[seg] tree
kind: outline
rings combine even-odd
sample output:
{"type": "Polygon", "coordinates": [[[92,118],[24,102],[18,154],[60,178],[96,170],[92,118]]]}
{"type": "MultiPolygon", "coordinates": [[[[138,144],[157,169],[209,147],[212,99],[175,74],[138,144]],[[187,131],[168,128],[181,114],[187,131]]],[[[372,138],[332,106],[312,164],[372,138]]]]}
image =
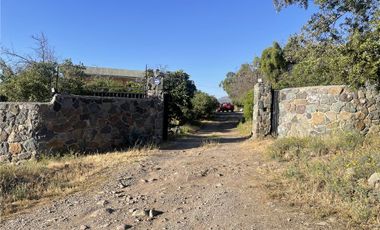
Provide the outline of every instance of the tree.
{"type": "Polygon", "coordinates": [[[196,87],[193,81],[190,80],[190,76],[186,73],[181,70],[180,71],[170,72],[165,72],[163,80],[164,91],[168,96],[168,117],[170,122],[175,120],[179,122],[179,125],[183,124],[187,121],[192,118],[192,106],[191,99],[193,98],[196,91],[196,87]]]}
{"type": "Polygon", "coordinates": [[[22,70],[27,66],[31,65],[35,63],[52,63],[57,62],[57,58],[55,57],[55,53],[53,48],[49,44],[47,37],[44,33],[33,35],[31,37],[34,41],[35,45],[32,49],[34,53],[23,55],[11,49],[5,47],[1,47],[1,53],[3,57],[2,60],[7,59],[5,62],[7,62],[9,66],[15,70],[22,70]]]}
{"type": "Polygon", "coordinates": [[[380,20],[374,16],[369,25],[369,30],[363,33],[362,31],[356,30],[348,36],[347,42],[340,44],[329,41],[318,41],[306,39],[301,35],[292,36],[289,40],[284,49],[284,57],[291,66],[288,71],[283,77],[289,86],[303,86],[318,85],[341,84],[347,84],[356,88],[363,86],[368,82],[374,84],[380,84],[380,46],[379,42],[380,36],[380,20]]]}
{"type": "Polygon", "coordinates": [[[83,64],[76,65],[70,60],[72,59],[67,59],[57,66],[60,68],[58,69],[59,73],[55,73],[59,75],[58,79],[58,92],[61,92],[75,94],[79,94],[83,93],[85,84],[84,79],[85,74],[84,72],[85,66],[84,68],[83,64]]]}
{"type": "Polygon", "coordinates": [[[62,64],[59,64],[54,54],[54,50],[51,48],[45,35],[42,33],[31,37],[36,42],[32,54],[22,55],[12,50],[2,47],[2,57],[0,61],[1,75],[0,90],[0,94],[6,97],[10,101],[47,101],[51,100],[51,88],[56,86],[58,82],[58,88],[66,93],[81,94],[83,91],[84,83],[83,79],[84,73],[84,65],[74,65],[70,59],[64,60],[62,64]]]}
{"type": "Polygon", "coordinates": [[[243,97],[249,90],[253,88],[257,81],[261,76],[255,65],[249,64],[242,64],[240,68],[236,73],[232,72],[227,73],[226,77],[220,84],[230,97],[234,104],[241,105],[243,104],[243,97]]]}
{"type": "MultiPolygon", "coordinates": [[[[319,40],[329,40],[341,43],[344,43],[347,39],[354,31],[358,31],[361,33],[365,33],[371,30],[371,21],[375,20],[376,14],[379,10],[379,0],[314,0],[313,3],[320,8],[317,13],[313,14],[307,25],[305,26],[305,30],[310,37],[319,40]]],[[[308,0],[274,0],[275,7],[278,11],[287,6],[296,4],[304,8],[308,8],[308,0]]]]}
{"type": "Polygon", "coordinates": [[[205,92],[197,91],[191,101],[192,103],[193,108],[194,116],[196,119],[203,118],[207,118],[211,116],[215,111],[219,104],[217,99],[215,97],[211,96],[205,92]]]}
{"type": "Polygon", "coordinates": [[[38,102],[48,101],[51,99],[51,95],[50,86],[52,83],[52,77],[55,70],[55,66],[51,63],[33,63],[16,75],[6,76],[0,85],[0,94],[6,97],[8,101],[40,101],[38,102]]]}
{"type": "Polygon", "coordinates": [[[259,64],[261,73],[264,75],[266,80],[271,83],[274,88],[278,88],[282,87],[283,79],[282,80],[283,73],[287,71],[288,67],[288,63],[286,61],[284,57],[283,51],[279,44],[276,42],[274,42],[272,47],[266,48],[262,53],[259,64]]]}
{"type": "Polygon", "coordinates": [[[244,97],[243,108],[244,119],[247,121],[250,121],[252,119],[253,115],[253,104],[254,100],[253,95],[253,88],[246,93],[244,97]]]}

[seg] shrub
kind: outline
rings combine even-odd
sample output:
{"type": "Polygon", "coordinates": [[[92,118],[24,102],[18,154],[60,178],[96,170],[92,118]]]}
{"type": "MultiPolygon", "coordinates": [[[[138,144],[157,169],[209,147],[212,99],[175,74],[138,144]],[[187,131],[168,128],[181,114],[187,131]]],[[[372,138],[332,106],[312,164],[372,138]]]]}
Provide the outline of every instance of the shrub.
{"type": "Polygon", "coordinates": [[[196,91],[196,87],[193,81],[191,81],[189,75],[183,71],[176,71],[174,72],[166,72],[163,81],[164,92],[168,95],[168,115],[169,123],[174,121],[178,121],[178,124],[181,125],[192,119],[192,106],[191,99],[193,98],[196,91]]]}
{"type": "Polygon", "coordinates": [[[0,94],[6,95],[8,101],[48,101],[51,99],[51,95],[52,77],[54,73],[55,69],[54,65],[50,63],[35,63],[22,70],[19,74],[6,77],[0,85],[0,94]]]}
{"type": "Polygon", "coordinates": [[[211,116],[219,104],[216,98],[205,93],[200,91],[197,91],[191,101],[193,106],[194,117],[197,119],[200,118],[207,118],[211,116]]]}
{"type": "Polygon", "coordinates": [[[253,112],[253,90],[251,90],[247,92],[244,98],[243,103],[244,118],[247,122],[248,121],[252,120],[253,112]]]}
{"type": "Polygon", "coordinates": [[[121,83],[123,82],[116,81],[109,78],[105,78],[97,77],[99,78],[95,78],[89,82],[84,86],[85,91],[94,92],[94,91],[99,92],[125,92],[136,93],[143,92],[143,88],[141,83],[133,82],[121,83]]]}

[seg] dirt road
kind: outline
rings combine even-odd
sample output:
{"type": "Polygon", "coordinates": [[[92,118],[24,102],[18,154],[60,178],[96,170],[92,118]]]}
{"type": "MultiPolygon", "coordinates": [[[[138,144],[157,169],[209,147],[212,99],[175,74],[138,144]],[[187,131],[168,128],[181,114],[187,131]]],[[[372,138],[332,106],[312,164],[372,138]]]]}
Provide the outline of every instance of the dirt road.
{"type": "Polygon", "coordinates": [[[259,155],[242,147],[247,138],[239,136],[233,129],[237,124],[241,115],[236,113],[217,114],[215,121],[209,123],[195,135],[169,142],[151,156],[142,161],[134,163],[126,167],[117,168],[110,172],[105,183],[98,185],[86,192],[79,192],[40,207],[36,207],[26,213],[17,215],[11,219],[0,225],[1,229],[159,229],[323,229],[329,227],[316,225],[317,222],[299,210],[269,200],[262,185],[265,179],[258,169],[263,163],[259,155]]]}

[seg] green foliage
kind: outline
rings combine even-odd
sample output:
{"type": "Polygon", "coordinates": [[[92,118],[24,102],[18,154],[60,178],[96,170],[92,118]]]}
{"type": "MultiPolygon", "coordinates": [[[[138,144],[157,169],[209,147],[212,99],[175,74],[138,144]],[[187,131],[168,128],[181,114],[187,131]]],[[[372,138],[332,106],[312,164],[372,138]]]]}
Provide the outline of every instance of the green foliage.
{"type": "MultiPolygon", "coordinates": [[[[283,53],[277,52],[279,61],[283,56],[289,66],[283,72],[283,68],[273,67],[274,71],[262,64],[263,60],[260,60],[261,64],[259,69],[268,75],[270,81],[275,88],[321,85],[340,84],[347,84],[356,88],[364,86],[367,82],[372,84],[380,83],[380,46],[379,42],[380,36],[380,21],[379,0],[352,1],[350,0],[336,1],[332,0],[314,0],[313,3],[319,7],[319,11],[313,15],[305,27],[301,34],[291,37],[283,49],[283,53]]],[[[274,0],[275,5],[278,10],[290,5],[297,4],[305,8],[309,5],[307,0],[274,0]]],[[[262,59],[266,56],[269,48],[263,52],[262,59]]]]}
{"type": "Polygon", "coordinates": [[[253,100],[254,102],[253,93],[253,89],[251,89],[251,90],[247,92],[244,98],[243,105],[244,117],[245,121],[249,121],[252,120],[253,112],[253,100]]]}
{"type": "MultiPolygon", "coordinates": [[[[370,25],[376,16],[376,13],[379,9],[379,0],[360,0],[362,1],[354,0],[342,0],[338,1],[334,0],[314,0],[313,2],[319,9],[319,11],[313,14],[306,26],[304,27],[304,31],[307,33],[308,37],[321,41],[334,41],[343,42],[351,35],[353,31],[357,30],[365,33],[371,30],[370,25]]],[[[305,8],[308,8],[308,0],[273,0],[278,11],[284,7],[295,4],[299,5],[305,8]]]]}
{"type": "Polygon", "coordinates": [[[279,44],[275,41],[272,46],[273,47],[266,48],[262,53],[261,58],[259,63],[260,69],[260,70],[265,77],[266,80],[270,83],[271,83],[274,88],[281,88],[282,78],[283,74],[287,69],[287,65],[288,65],[284,57],[283,51],[279,44]]]}
{"type": "Polygon", "coordinates": [[[26,68],[16,75],[12,75],[6,76],[3,80],[0,85],[0,94],[6,96],[8,101],[49,101],[51,98],[51,91],[50,91],[53,79],[53,75],[55,71],[55,65],[51,63],[33,63],[33,64],[26,67],[26,68]]]}
{"type": "Polygon", "coordinates": [[[218,101],[215,97],[211,96],[206,93],[199,91],[197,91],[191,101],[193,108],[194,116],[196,119],[203,118],[207,118],[211,116],[219,105],[218,101]]]}
{"type": "Polygon", "coordinates": [[[174,72],[166,72],[164,78],[163,83],[164,87],[164,91],[168,96],[168,117],[169,121],[174,121],[174,120],[178,121],[181,125],[192,118],[192,106],[191,99],[193,98],[196,91],[196,87],[193,81],[191,81],[189,75],[183,71],[176,71],[174,72]]]}
{"type": "Polygon", "coordinates": [[[84,92],[84,78],[85,74],[84,71],[85,67],[82,64],[78,65],[73,64],[71,60],[70,59],[66,59],[63,63],[59,65],[59,72],[63,75],[59,77],[58,82],[58,91],[66,93],[76,94],[78,95],[84,92]]]}
{"type": "Polygon", "coordinates": [[[256,63],[252,64],[242,64],[240,68],[236,73],[232,72],[227,73],[225,79],[219,84],[227,93],[235,105],[243,105],[244,97],[248,91],[252,89],[254,85],[260,77],[260,74],[255,64],[256,63]]]}
{"type": "Polygon", "coordinates": [[[97,77],[88,82],[84,87],[85,91],[94,92],[122,92],[139,93],[143,92],[143,86],[141,83],[133,82],[128,82],[124,83],[117,81],[110,79],[112,78],[97,77]]]}

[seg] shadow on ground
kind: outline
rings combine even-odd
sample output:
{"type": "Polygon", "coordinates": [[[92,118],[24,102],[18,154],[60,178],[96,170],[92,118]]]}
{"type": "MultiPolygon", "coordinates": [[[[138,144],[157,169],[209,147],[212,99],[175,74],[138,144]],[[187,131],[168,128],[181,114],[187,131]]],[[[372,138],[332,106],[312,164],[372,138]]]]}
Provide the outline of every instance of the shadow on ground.
{"type": "Polygon", "coordinates": [[[206,123],[197,133],[176,138],[167,142],[162,145],[160,149],[165,150],[179,150],[195,148],[199,147],[206,144],[213,143],[235,143],[244,141],[250,138],[250,136],[242,136],[235,130],[234,130],[242,119],[242,113],[216,113],[214,117],[211,121],[206,123]]]}

